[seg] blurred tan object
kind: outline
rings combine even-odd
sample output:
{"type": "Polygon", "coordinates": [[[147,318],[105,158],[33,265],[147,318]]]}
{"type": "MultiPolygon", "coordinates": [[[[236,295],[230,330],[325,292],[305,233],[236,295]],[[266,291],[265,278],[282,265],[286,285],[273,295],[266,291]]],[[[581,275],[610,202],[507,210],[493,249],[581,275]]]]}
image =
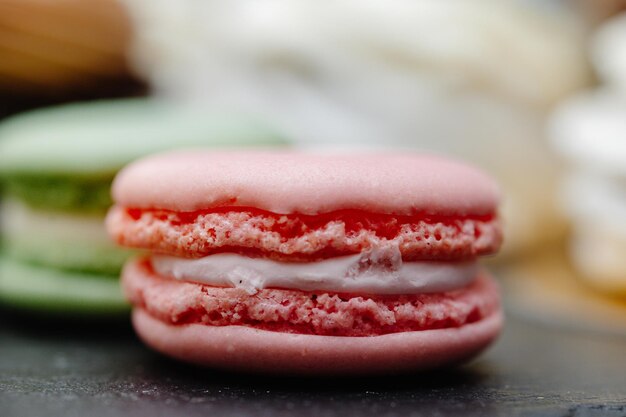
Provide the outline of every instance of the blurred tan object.
{"type": "Polygon", "coordinates": [[[130,22],[124,10],[116,0],[0,0],[0,92],[25,94],[32,96],[51,96],[71,94],[86,96],[95,91],[111,96],[111,90],[121,89],[132,83],[126,59],[126,52],[131,36],[130,22]]]}
{"type": "Polygon", "coordinates": [[[506,194],[504,212],[506,228],[505,254],[519,251],[562,234],[564,223],[554,208],[555,165],[544,139],[544,118],[554,102],[588,82],[589,76],[579,31],[575,22],[563,13],[511,0],[471,0],[456,3],[436,0],[341,0],[330,2],[306,0],[252,2],[248,1],[190,0],[175,2],[164,0],[125,0],[139,28],[132,56],[137,70],[149,80],[157,94],[184,101],[200,101],[210,106],[249,113],[268,119],[303,147],[384,147],[423,149],[457,156],[480,165],[499,179],[506,194]]]}
{"type": "Polygon", "coordinates": [[[526,260],[498,271],[498,276],[504,278],[503,282],[506,306],[510,313],[541,323],[581,331],[599,332],[623,336],[626,335],[626,302],[620,299],[612,299],[593,291],[577,279],[577,275],[568,265],[566,257],[558,250],[545,252],[532,260],[526,260]]]}
{"type": "Polygon", "coordinates": [[[574,97],[559,107],[552,117],[550,132],[554,149],[569,162],[570,172],[563,182],[563,208],[571,219],[573,232],[570,247],[571,261],[586,281],[595,287],[611,294],[626,295],[626,13],[613,18],[599,28],[592,42],[592,58],[602,83],[601,87],[574,97]]]}
{"type": "Polygon", "coordinates": [[[577,0],[576,2],[585,15],[592,23],[597,24],[614,15],[626,9],[626,0],[577,0]]]}

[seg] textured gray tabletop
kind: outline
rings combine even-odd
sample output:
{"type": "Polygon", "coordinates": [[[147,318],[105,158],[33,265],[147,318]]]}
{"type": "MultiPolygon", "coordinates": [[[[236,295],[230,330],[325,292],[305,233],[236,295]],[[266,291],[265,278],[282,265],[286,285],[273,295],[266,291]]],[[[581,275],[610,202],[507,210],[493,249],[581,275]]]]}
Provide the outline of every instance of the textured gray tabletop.
{"type": "Polygon", "coordinates": [[[224,373],[182,365],[154,354],[139,343],[125,323],[116,326],[99,325],[88,330],[79,325],[61,327],[53,321],[26,320],[5,311],[0,327],[0,416],[178,416],[342,416],[363,415],[367,416],[470,415],[626,416],[626,339],[606,338],[596,335],[567,333],[510,319],[505,332],[497,344],[477,361],[461,369],[392,377],[314,379],[276,378],[224,373]]]}

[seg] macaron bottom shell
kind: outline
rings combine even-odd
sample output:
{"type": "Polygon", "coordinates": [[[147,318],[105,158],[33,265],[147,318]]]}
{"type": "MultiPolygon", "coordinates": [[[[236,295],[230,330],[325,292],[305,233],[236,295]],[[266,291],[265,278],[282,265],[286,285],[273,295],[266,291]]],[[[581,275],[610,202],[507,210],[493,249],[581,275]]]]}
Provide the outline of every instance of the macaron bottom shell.
{"type": "Polygon", "coordinates": [[[467,287],[445,293],[389,296],[343,295],[275,289],[265,289],[253,294],[234,288],[222,288],[180,281],[156,275],[145,261],[138,260],[128,264],[123,273],[122,281],[124,292],[134,305],[133,320],[136,331],[144,342],[161,353],[188,362],[221,369],[282,374],[353,374],[394,373],[435,368],[468,360],[479,353],[496,338],[503,324],[497,285],[489,275],[483,272],[467,287]]]}
{"type": "Polygon", "coordinates": [[[157,273],[147,260],[139,259],[128,263],[122,274],[122,285],[124,293],[133,305],[146,309],[151,315],[167,323],[179,325],[197,323],[209,326],[241,325],[279,332],[353,337],[372,336],[390,333],[457,327],[480,320],[499,309],[498,287],[486,273],[479,271],[470,284],[445,292],[406,294],[373,294],[342,292],[322,290],[304,290],[275,287],[254,290],[225,286],[217,286],[180,280],[157,273]]]}
{"type": "Polygon", "coordinates": [[[122,295],[117,277],[90,273],[73,272],[27,264],[0,256],[0,303],[16,308],[70,316],[113,316],[126,314],[130,307],[122,295]]]}
{"type": "Polygon", "coordinates": [[[137,307],[133,312],[133,324],[137,333],[144,342],[157,351],[183,361],[209,367],[238,371],[288,375],[361,375],[400,373],[431,369],[467,361],[482,352],[499,334],[503,321],[503,314],[499,310],[483,320],[455,328],[396,333],[367,337],[323,336],[274,332],[241,326],[206,326],[201,324],[171,325],[154,318],[143,309],[137,307]]]}

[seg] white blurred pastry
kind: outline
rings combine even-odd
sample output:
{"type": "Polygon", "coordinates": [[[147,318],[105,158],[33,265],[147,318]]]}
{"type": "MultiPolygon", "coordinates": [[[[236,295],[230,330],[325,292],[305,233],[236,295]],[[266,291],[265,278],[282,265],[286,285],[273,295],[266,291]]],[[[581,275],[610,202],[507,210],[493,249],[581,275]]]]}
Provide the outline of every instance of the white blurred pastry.
{"type": "Polygon", "coordinates": [[[626,12],[612,18],[599,28],[594,37],[591,53],[594,66],[599,75],[602,80],[613,88],[617,88],[626,94],[626,12]]]}
{"type": "Polygon", "coordinates": [[[597,288],[613,293],[626,294],[626,95],[605,89],[582,94],[565,104],[554,114],[551,125],[551,134],[554,148],[571,163],[571,171],[564,181],[562,194],[563,208],[572,220],[572,236],[570,244],[570,255],[572,262],[585,280],[597,288]]]}
{"type": "Polygon", "coordinates": [[[172,2],[165,0],[125,0],[138,27],[133,56],[137,70],[148,78],[157,93],[172,98],[201,101],[211,106],[249,113],[269,119],[303,146],[377,146],[426,149],[456,155],[470,160],[496,175],[507,194],[504,210],[507,232],[506,252],[520,250],[561,233],[563,224],[553,206],[555,167],[543,138],[545,115],[555,101],[588,81],[588,72],[576,26],[564,16],[514,1],[484,0],[449,2],[434,0],[398,0],[391,3],[378,0],[340,0],[326,3],[312,0],[227,1],[191,0],[172,2]]]}

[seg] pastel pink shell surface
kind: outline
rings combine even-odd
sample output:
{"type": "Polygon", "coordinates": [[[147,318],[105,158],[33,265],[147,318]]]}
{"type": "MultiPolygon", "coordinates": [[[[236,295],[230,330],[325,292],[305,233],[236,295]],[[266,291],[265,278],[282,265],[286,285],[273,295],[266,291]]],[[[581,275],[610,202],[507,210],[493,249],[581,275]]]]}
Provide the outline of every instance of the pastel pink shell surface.
{"type": "Polygon", "coordinates": [[[188,151],[152,156],[129,165],[117,177],[113,186],[113,196],[117,204],[127,207],[169,209],[175,211],[191,211],[217,207],[252,207],[280,214],[293,213],[314,214],[346,209],[357,209],[380,213],[409,214],[424,211],[441,214],[486,214],[494,212],[500,197],[496,183],[479,170],[461,163],[435,156],[414,154],[400,155],[322,155],[291,152],[188,151]]]}

